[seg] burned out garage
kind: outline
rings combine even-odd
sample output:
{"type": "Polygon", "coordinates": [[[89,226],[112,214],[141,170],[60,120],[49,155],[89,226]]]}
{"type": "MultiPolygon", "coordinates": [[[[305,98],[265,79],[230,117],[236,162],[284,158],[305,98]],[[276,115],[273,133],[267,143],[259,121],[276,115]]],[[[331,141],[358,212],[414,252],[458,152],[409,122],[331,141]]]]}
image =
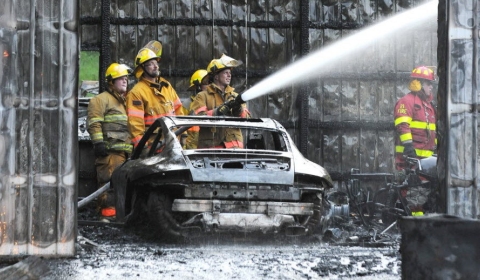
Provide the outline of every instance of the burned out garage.
{"type": "Polygon", "coordinates": [[[117,0],[44,2],[22,0],[5,2],[0,21],[0,127],[0,279],[194,279],[401,279],[475,279],[479,278],[477,229],[479,215],[478,172],[478,36],[480,8],[476,0],[375,0],[355,1],[333,0],[281,0],[123,1],[117,0]]]}

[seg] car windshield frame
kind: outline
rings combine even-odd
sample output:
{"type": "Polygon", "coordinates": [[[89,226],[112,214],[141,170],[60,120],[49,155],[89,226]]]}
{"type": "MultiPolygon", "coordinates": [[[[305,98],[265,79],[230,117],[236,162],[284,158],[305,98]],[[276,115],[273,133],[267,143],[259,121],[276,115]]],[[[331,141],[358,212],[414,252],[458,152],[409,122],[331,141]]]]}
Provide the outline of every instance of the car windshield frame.
{"type": "MultiPolygon", "coordinates": [[[[242,118],[230,118],[192,117],[184,118],[178,117],[163,117],[156,120],[148,129],[132,153],[131,159],[137,159],[141,157],[142,152],[153,135],[157,134],[148,147],[147,157],[150,157],[161,152],[167,142],[172,141],[171,138],[176,138],[190,128],[195,126],[217,128],[230,128],[241,129],[246,142],[245,147],[236,150],[255,150],[279,152],[291,152],[290,142],[291,140],[285,130],[277,123],[262,123],[263,119],[250,119],[246,121],[242,118]],[[256,142],[258,145],[251,145],[252,141],[256,142]],[[169,131],[169,133],[164,133],[164,131],[169,131]]],[[[236,149],[216,148],[200,148],[198,149],[182,149],[185,151],[213,150],[234,150],[236,149]]],[[[178,142],[179,147],[182,147],[178,139],[173,139],[178,142]]]]}

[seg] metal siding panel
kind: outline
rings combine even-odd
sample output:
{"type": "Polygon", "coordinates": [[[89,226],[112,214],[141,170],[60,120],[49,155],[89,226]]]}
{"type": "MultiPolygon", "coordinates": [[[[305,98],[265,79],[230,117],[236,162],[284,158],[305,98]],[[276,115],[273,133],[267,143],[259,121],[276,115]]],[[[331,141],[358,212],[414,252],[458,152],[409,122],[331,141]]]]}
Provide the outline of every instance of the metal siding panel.
{"type": "Polygon", "coordinates": [[[475,60],[480,51],[474,47],[477,43],[478,35],[472,38],[473,30],[472,23],[478,15],[471,10],[478,5],[474,0],[468,1],[451,1],[447,2],[449,14],[447,14],[448,20],[448,40],[450,48],[446,72],[448,83],[446,109],[447,125],[444,129],[448,136],[448,149],[446,169],[447,199],[447,213],[469,218],[479,218],[478,192],[479,188],[477,155],[478,143],[478,125],[476,105],[478,101],[477,92],[478,76],[476,72],[478,68],[475,60]]]}
{"type": "Polygon", "coordinates": [[[51,255],[73,255],[75,250],[76,204],[76,185],[77,181],[76,162],[77,156],[76,133],[76,101],[78,77],[78,57],[77,10],[76,1],[67,2],[59,1],[37,3],[33,12],[30,8],[31,1],[18,1],[16,9],[8,16],[12,22],[23,21],[14,28],[0,24],[0,29],[7,31],[10,36],[4,39],[12,46],[12,65],[9,69],[12,75],[1,77],[2,95],[11,91],[12,106],[0,107],[2,136],[12,144],[7,147],[12,151],[5,155],[6,161],[1,165],[2,181],[0,188],[0,228],[1,234],[0,255],[17,255],[28,254],[51,255]],[[11,84],[3,82],[11,79],[11,84]],[[20,90],[15,89],[18,85],[20,90]]]}
{"type": "Polygon", "coordinates": [[[350,168],[358,168],[360,164],[359,154],[360,136],[360,131],[356,130],[350,131],[344,131],[342,137],[341,159],[342,165],[342,169],[347,171],[352,169],[350,168]]]}
{"type": "Polygon", "coordinates": [[[322,155],[323,159],[323,167],[330,172],[333,171],[337,171],[342,170],[342,153],[341,149],[342,143],[341,144],[342,139],[342,135],[337,131],[324,131],[323,136],[323,151],[322,155]]]}
{"type": "Polygon", "coordinates": [[[359,93],[360,93],[358,81],[351,79],[353,80],[343,80],[341,84],[341,94],[342,108],[342,112],[341,121],[347,121],[360,120],[359,103],[359,93]]]}

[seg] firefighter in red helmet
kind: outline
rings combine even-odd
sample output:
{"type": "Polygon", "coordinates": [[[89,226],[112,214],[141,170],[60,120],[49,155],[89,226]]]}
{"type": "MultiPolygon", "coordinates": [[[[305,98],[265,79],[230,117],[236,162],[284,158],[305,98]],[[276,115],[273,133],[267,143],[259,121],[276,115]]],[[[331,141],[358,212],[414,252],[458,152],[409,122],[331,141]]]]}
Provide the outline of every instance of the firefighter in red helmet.
{"type": "MultiPolygon", "coordinates": [[[[394,121],[396,134],[395,141],[395,164],[397,170],[402,170],[408,167],[405,161],[406,157],[415,158],[424,158],[429,157],[436,153],[437,140],[436,135],[436,111],[432,102],[433,98],[433,86],[436,81],[434,72],[432,67],[422,66],[418,66],[412,70],[410,77],[411,79],[409,86],[410,92],[398,100],[395,106],[394,115],[394,121]]],[[[419,202],[415,205],[410,207],[413,212],[423,213],[421,208],[422,202],[419,202]]]]}
{"type": "Polygon", "coordinates": [[[401,169],[405,168],[405,160],[403,156],[419,158],[425,158],[431,156],[435,153],[436,145],[436,112],[432,103],[433,97],[433,84],[435,81],[435,76],[434,72],[431,68],[424,66],[414,68],[410,76],[411,80],[409,86],[409,93],[397,101],[394,113],[396,136],[396,168],[401,169]]]}

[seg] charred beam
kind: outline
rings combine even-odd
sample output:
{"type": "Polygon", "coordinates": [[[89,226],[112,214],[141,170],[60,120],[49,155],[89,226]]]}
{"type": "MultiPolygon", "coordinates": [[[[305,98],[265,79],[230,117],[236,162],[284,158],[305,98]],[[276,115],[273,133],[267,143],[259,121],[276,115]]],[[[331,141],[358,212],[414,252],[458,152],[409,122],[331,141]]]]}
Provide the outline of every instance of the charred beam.
{"type": "MultiPolygon", "coordinates": [[[[237,21],[221,19],[217,19],[214,21],[210,19],[173,18],[140,18],[126,17],[124,18],[110,18],[110,24],[115,25],[159,25],[182,26],[212,26],[212,25],[228,27],[231,26],[257,28],[263,28],[267,29],[272,28],[301,28],[301,22],[296,20],[272,21],[237,21]]],[[[307,22],[306,28],[315,29],[354,30],[364,27],[364,25],[356,23],[352,23],[322,22],[307,22]]],[[[98,25],[102,24],[103,19],[102,17],[82,16],[80,19],[80,25],[98,25]]]]}
{"type": "Polygon", "coordinates": [[[389,121],[376,122],[372,121],[342,121],[324,122],[313,120],[309,120],[309,128],[317,128],[331,130],[341,130],[348,129],[349,131],[362,129],[365,130],[392,131],[394,130],[394,123],[389,121]]]}

